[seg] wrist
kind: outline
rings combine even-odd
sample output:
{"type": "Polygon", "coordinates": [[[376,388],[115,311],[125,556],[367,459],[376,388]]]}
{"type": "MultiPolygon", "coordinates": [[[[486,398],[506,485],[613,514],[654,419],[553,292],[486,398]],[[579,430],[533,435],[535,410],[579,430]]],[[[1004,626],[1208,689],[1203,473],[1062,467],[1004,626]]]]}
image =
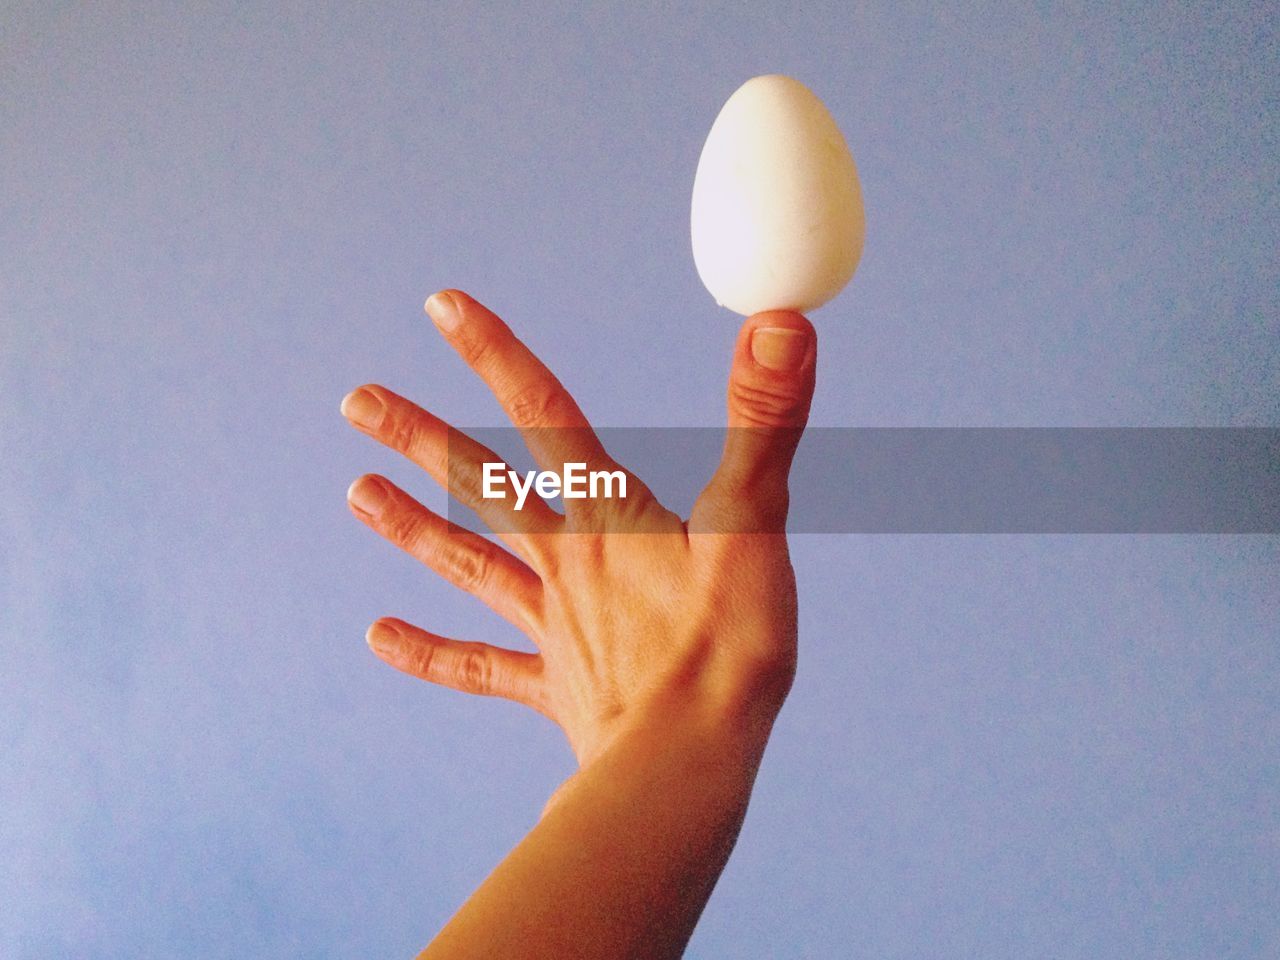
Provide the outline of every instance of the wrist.
{"type": "Polygon", "coordinates": [[[700,676],[663,683],[608,719],[583,725],[588,736],[572,738],[580,767],[585,768],[616,745],[628,743],[633,750],[648,740],[663,745],[666,752],[679,751],[735,757],[743,765],[758,765],[786,692],[717,677],[700,676]]]}
{"type": "Polygon", "coordinates": [[[615,721],[613,726],[580,755],[580,769],[555,790],[543,809],[543,817],[573,790],[574,784],[604,769],[623,786],[622,781],[684,776],[689,784],[700,786],[701,796],[711,799],[720,796],[736,800],[748,796],[764,752],[777,710],[766,701],[750,703],[740,698],[692,697],[671,691],[654,697],[615,721]]]}

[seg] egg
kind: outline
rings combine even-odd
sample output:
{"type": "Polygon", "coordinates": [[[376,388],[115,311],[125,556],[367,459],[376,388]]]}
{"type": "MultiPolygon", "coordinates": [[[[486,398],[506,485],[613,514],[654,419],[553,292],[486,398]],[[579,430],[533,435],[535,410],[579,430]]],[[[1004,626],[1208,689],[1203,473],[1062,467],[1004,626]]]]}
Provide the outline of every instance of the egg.
{"type": "Polygon", "coordinates": [[[833,299],[852,278],[861,256],[865,233],[864,209],[854,160],[836,123],[820,99],[801,82],[786,76],[774,74],[751,78],[733,93],[717,116],[706,139],[695,174],[691,206],[691,230],[694,261],[701,280],[718,304],[744,316],[773,308],[809,312],[833,299]]]}

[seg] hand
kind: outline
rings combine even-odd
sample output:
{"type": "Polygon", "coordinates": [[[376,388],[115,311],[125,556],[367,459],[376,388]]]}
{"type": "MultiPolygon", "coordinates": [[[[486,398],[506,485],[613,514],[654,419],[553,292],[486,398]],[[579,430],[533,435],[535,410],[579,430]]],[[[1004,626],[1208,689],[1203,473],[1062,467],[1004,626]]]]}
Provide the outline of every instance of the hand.
{"type": "MultiPolygon", "coordinates": [[[[761,749],[794,676],[796,657],[796,590],[783,527],[787,508],[787,473],[807,416],[814,383],[816,336],[810,323],[797,312],[773,311],[748,318],[737,339],[728,389],[728,434],[720,465],[684,523],[629,475],[626,500],[567,500],[564,517],[531,494],[520,512],[510,500],[481,499],[481,464],[501,459],[410,401],[379,385],[365,385],[344,398],[341,410],[355,426],[414,461],[484,519],[510,549],[444,520],[381,476],[365,475],[352,484],[347,499],[356,516],[449,581],[476,596],[528,635],[539,652],[527,653],[437,635],[395,618],[381,618],[370,627],[367,640],[378,656],[404,672],[465,692],[505,697],[535,708],[560,726],[583,767],[626,731],[678,717],[740,732],[761,749]]],[[[588,470],[618,469],[563,386],[496,315],[462,292],[448,289],[428,299],[426,310],[450,344],[494,392],[542,469],[561,472],[565,461],[585,462],[588,470]]]]}

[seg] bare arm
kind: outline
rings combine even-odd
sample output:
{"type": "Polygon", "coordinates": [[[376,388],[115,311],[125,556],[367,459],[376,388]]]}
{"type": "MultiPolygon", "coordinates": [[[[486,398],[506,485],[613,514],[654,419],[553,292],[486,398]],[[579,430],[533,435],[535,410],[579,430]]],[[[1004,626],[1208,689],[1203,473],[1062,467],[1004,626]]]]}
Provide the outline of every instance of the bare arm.
{"type": "MultiPolygon", "coordinates": [[[[562,726],[581,767],[555,794],[537,825],[478,889],[424,953],[427,958],[516,957],[668,958],[680,956],[736,839],[771,726],[794,677],[796,646],[795,584],[781,527],[787,507],[786,474],[809,408],[816,350],[812,327],[798,313],[774,312],[749,318],[738,339],[729,385],[729,430],[723,461],[686,522],[661,506],[635,478],[625,501],[567,501],[564,518],[532,496],[524,508],[479,497],[480,464],[497,456],[453,434],[442,421],[384,388],[371,384],[347,396],[342,410],[359,428],[415,460],[490,524],[509,550],[446,522],[381,477],[365,476],[352,485],[349,502],[358,517],[524,630],[539,648],[533,655],[435,635],[399,620],[384,617],[369,629],[369,643],[386,662],[431,682],[526,703],[562,726]]],[[[590,468],[617,468],[564,388],[494,314],[462,292],[449,291],[428,301],[428,311],[448,340],[494,391],[543,468],[560,471],[565,462],[586,462],[590,468]]]]}
{"type": "Polygon", "coordinates": [[[673,958],[680,957],[738,835],[757,761],[733,732],[699,728],[700,721],[675,711],[668,725],[638,730],[618,742],[568,782],[542,820],[484,882],[422,956],[433,959],[471,956],[597,958],[673,958]]]}

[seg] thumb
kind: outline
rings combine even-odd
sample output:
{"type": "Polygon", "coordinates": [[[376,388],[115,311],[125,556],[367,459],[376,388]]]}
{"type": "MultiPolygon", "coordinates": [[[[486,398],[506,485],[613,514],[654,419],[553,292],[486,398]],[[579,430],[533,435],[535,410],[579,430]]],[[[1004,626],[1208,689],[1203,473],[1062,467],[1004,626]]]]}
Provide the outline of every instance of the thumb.
{"type": "Polygon", "coordinates": [[[815,383],[816,333],[810,321],[795,311],[766,311],[747,318],[737,338],[728,388],[728,428],[721,462],[706,493],[727,507],[726,498],[736,503],[732,514],[746,512],[756,525],[780,526],[785,519],[787,500],[787,475],[808,415],[815,383]]]}

